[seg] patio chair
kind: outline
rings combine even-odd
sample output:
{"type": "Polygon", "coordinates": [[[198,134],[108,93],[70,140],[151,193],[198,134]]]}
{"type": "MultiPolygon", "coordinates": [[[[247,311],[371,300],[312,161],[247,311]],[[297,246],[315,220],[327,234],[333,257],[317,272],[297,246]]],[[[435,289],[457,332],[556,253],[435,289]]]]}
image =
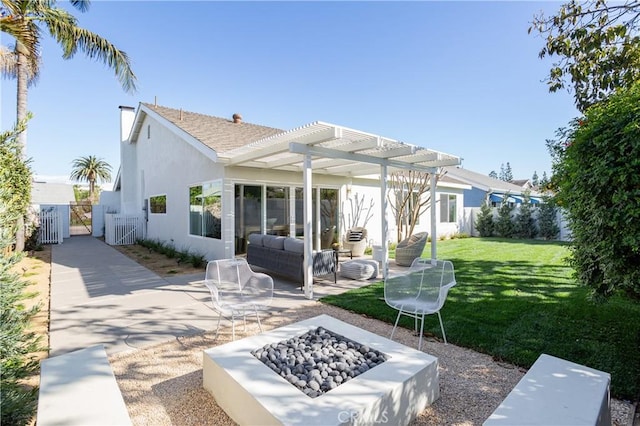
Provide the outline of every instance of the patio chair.
{"type": "Polygon", "coordinates": [[[428,232],[420,232],[422,233],[417,233],[403,240],[397,245],[395,253],[395,260],[397,265],[404,266],[410,266],[415,259],[421,257],[428,238],[428,232]]]}
{"type": "Polygon", "coordinates": [[[426,315],[437,313],[440,323],[444,343],[447,343],[445,332],[440,314],[440,310],[444,305],[449,289],[456,285],[454,268],[452,262],[444,260],[434,260],[419,258],[414,260],[407,272],[386,278],[384,284],[384,298],[387,305],[399,311],[390,337],[392,340],[401,315],[409,316],[415,318],[414,327],[417,332],[418,321],[422,322],[420,326],[418,350],[421,350],[424,324],[424,319],[426,315]]]}
{"type": "Polygon", "coordinates": [[[258,311],[267,309],[271,305],[273,294],[273,280],[269,275],[252,271],[244,258],[208,261],[205,276],[205,284],[210,291],[214,310],[218,312],[218,321],[216,329],[216,337],[223,316],[230,317],[232,326],[232,339],[235,340],[235,317],[242,317],[246,332],[246,315],[255,314],[261,333],[262,329],[258,311]]]}
{"type": "Polygon", "coordinates": [[[343,239],[343,248],[347,250],[351,250],[352,256],[362,256],[367,246],[367,232],[366,228],[362,227],[355,227],[348,230],[347,231],[343,239]]]}

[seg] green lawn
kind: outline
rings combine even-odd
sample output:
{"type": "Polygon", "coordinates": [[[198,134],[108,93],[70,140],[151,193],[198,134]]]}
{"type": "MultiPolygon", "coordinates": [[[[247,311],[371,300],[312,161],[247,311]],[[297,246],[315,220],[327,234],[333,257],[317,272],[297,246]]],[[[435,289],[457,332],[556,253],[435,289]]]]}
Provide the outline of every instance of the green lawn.
{"type": "MultiPolygon", "coordinates": [[[[542,352],[611,373],[612,379],[611,393],[617,398],[634,400],[640,392],[640,304],[616,296],[604,304],[597,304],[589,300],[587,289],[577,285],[571,277],[571,270],[564,261],[569,251],[563,243],[541,241],[486,238],[469,238],[438,241],[438,258],[451,260],[455,265],[457,284],[450,292],[446,303],[441,312],[448,341],[455,344],[489,354],[495,358],[529,368],[542,352]]],[[[383,300],[383,283],[376,283],[341,295],[322,298],[323,302],[393,323],[398,312],[387,307],[383,300]]],[[[437,316],[431,315],[425,323],[425,332],[441,337],[437,316]]],[[[403,316],[399,324],[413,329],[413,320],[403,316]]],[[[427,246],[423,255],[428,258],[431,248],[427,246]]]]}

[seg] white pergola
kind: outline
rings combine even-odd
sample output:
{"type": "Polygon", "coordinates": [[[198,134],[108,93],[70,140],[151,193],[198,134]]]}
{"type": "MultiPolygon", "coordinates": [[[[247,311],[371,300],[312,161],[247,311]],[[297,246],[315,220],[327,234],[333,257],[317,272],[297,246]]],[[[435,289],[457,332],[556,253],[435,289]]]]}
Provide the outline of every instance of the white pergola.
{"type": "MultiPolygon", "coordinates": [[[[431,173],[431,200],[435,200],[436,184],[434,178],[440,167],[460,165],[459,157],[413,145],[376,135],[323,122],[315,122],[310,124],[254,142],[219,155],[219,161],[230,166],[239,166],[298,172],[303,174],[304,211],[303,215],[304,235],[312,235],[312,177],[314,173],[353,178],[363,178],[380,177],[381,218],[382,230],[383,274],[386,278],[388,271],[388,242],[386,237],[388,233],[387,204],[387,174],[397,170],[410,170],[431,173]]],[[[311,262],[313,246],[310,238],[304,238],[304,286],[305,296],[309,299],[313,299],[313,279],[311,262]]],[[[431,213],[431,256],[436,259],[436,226],[435,209],[432,204],[431,213]]]]}

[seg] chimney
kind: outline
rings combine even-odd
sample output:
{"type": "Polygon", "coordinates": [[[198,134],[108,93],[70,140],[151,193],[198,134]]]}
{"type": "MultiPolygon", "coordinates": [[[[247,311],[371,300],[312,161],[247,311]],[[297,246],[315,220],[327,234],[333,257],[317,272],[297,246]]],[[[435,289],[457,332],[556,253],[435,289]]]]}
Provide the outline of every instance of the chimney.
{"type": "Polygon", "coordinates": [[[237,124],[242,123],[242,116],[240,114],[236,113],[232,115],[233,121],[233,122],[237,124]]]}
{"type": "Polygon", "coordinates": [[[119,106],[120,111],[120,124],[121,142],[127,141],[130,135],[135,117],[135,108],[128,106],[119,106]]]}

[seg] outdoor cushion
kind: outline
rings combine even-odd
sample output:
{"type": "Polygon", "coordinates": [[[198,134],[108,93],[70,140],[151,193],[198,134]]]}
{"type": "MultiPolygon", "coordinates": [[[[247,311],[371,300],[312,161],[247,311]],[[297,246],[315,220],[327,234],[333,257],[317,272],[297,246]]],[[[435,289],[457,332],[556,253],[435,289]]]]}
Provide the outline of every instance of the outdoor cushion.
{"type": "Polygon", "coordinates": [[[287,237],[280,236],[276,236],[267,235],[263,236],[263,245],[266,247],[274,249],[283,250],[284,248],[284,242],[286,238],[287,237]]]}
{"type": "Polygon", "coordinates": [[[366,280],[377,277],[378,269],[377,261],[361,260],[354,260],[345,262],[340,265],[340,275],[344,277],[356,280],[366,280]],[[375,263],[375,266],[372,264],[375,263]]]}
{"type": "Polygon", "coordinates": [[[284,241],[284,250],[297,253],[303,253],[304,251],[304,241],[300,239],[294,238],[286,238],[284,241]]]}
{"type": "Polygon", "coordinates": [[[348,241],[353,242],[357,242],[362,240],[363,238],[363,232],[361,231],[349,231],[348,236],[348,241]]]}
{"type": "Polygon", "coordinates": [[[263,246],[263,234],[255,233],[248,235],[248,237],[249,243],[254,245],[257,246],[263,246]]]}

